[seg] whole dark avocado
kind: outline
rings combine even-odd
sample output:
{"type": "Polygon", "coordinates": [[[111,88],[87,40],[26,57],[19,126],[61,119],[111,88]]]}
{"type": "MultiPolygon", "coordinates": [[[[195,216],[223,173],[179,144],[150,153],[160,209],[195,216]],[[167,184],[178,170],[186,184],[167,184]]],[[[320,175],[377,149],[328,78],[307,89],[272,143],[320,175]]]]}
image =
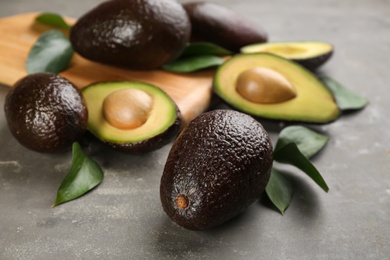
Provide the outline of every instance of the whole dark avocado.
{"type": "Polygon", "coordinates": [[[88,113],[82,97],[79,91],[71,82],[59,75],[46,73],[39,73],[26,76],[17,82],[12,90],[7,95],[4,108],[6,117],[10,131],[21,144],[30,149],[39,152],[48,153],[61,151],[67,148],[85,132],[87,125],[88,117],[88,113]]]}
{"type": "Polygon", "coordinates": [[[160,196],[163,209],[172,220],[185,228],[193,230],[204,230],[220,225],[237,215],[258,199],[264,190],[269,178],[273,160],[272,146],[268,134],[264,129],[261,124],[250,116],[233,110],[214,110],[200,115],[191,122],[174,143],[167,160],[161,180],[160,189],[160,196]]]}
{"type": "Polygon", "coordinates": [[[251,44],[258,43],[262,43],[267,41],[267,33],[262,27],[250,20],[227,8],[218,4],[209,2],[196,1],[183,4],[184,7],[190,19],[192,27],[192,41],[202,41],[211,42],[233,51],[238,52],[241,47],[251,44]]]}
{"type": "Polygon", "coordinates": [[[191,27],[188,17],[182,6],[174,0],[111,0],[102,3],[81,17],[72,28],[70,35],[70,39],[73,47],[77,53],[90,60],[111,65],[126,67],[132,69],[146,70],[158,68],[178,56],[189,40],[191,27]]]}

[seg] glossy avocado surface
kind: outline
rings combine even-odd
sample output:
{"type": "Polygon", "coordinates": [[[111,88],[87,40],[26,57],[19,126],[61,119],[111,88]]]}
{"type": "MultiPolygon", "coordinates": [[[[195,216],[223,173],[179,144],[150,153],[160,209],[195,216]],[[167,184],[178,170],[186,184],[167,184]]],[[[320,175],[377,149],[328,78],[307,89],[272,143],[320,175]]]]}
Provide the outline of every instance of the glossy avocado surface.
{"type": "Polygon", "coordinates": [[[267,133],[259,122],[247,115],[233,110],[214,110],[200,115],[192,121],[180,135],[173,145],[168,157],[161,180],[160,189],[160,196],[163,208],[170,218],[179,225],[192,230],[204,230],[220,225],[237,215],[259,198],[268,182],[272,165],[272,146],[267,133]]]}
{"type": "Polygon", "coordinates": [[[158,149],[172,141],[177,135],[180,129],[182,116],[174,101],[162,90],[152,85],[139,82],[98,82],[86,87],[82,90],[82,94],[86,102],[90,114],[88,122],[88,130],[95,136],[103,142],[116,150],[129,153],[140,153],[149,152],[158,149]],[[113,107],[114,112],[118,110],[119,116],[129,113],[129,117],[123,119],[125,122],[131,119],[132,114],[135,113],[135,117],[139,117],[144,118],[142,122],[134,126],[118,126],[115,122],[111,122],[105,113],[106,109],[105,104],[107,98],[116,93],[120,94],[118,98],[125,97],[124,99],[114,99],[114,104],[119,103],[118,107],[113,107]],[[137,112],[143,107],[147,107],[145,111],[137,112]],[[134,96],[141,95],[143,97],[134,99],[134,96]],[[127,108],[123,108],[130,104],[131,106],[127,108]],[[145,105],[145,102],[149,103],[145,105]],[[131,104],[138,103],[135,105],[131,104]]]}
{"type": "Polygon", "coordinates": [[[86,129],[88,117],[88,113],[82,97],[79,91],[71,82],[59,75],[46,73],[31,74],[18,81],[7,95],[4,108],[6,117],[10,131],[19,142],[26,147],[34,151],[46,153],[57,152],[66,149],[84,133],[86,129]]]}
{"type": "Polygon", "coordinates": [[[233,51],[238,52],[241,47],[251,44],[266,42],[268,37],[266,31],[259,25],[224,6],[215,3],[199,1],[184,3],[183,5],[190,19],[192,27],[192,39],[195,41],[202,41],[211,42],[233,51]]]}
{"type": "Polygon", "coordinates": [[[318,78],[308,70],[292,61],[286,59],[269,53],[255,53],[251,54],[240,54],[236,55],[227,61],[221,66],[217,70],[214,78],[213,87],[215,93],[234,108],[254,116],[263,118],[286,121],[306,122],[311,123],[328,123],[337,119],[340,115],[340,111],[334,99],[332,94],[318,78]],[[295,97],[285,101],[270,104],[253,102],[239,94],[237,90],[237,79],[245,72],[255,68],[265,68],[276,73],[291,85],[296,91],[295,97]]]}
{"type": "Polygon", "coordinates": [[[296,62],[306,68],[312,71],[316,70],[325,63],[333,56],[334,48],[332,44],[324,42],[312,41],[304,41],[300,42],[273,42],[248,45],[240,49],[242,53],[252,53],[265,52],[274,54],[296,62]]]}
{"type": "Polygon", "coordinates": [[[102,3],[81,17],[73,27],[71,31],[70,37],[73,47],[81,56],[94,61],[107,64],[126,67],[132,69],[155,69],[160,67],[164,64],[173,59],[179,54],[189,40],[191,27],[190,23],[185,11],[181,5],[173,0],[110,0],[102,3]]]}

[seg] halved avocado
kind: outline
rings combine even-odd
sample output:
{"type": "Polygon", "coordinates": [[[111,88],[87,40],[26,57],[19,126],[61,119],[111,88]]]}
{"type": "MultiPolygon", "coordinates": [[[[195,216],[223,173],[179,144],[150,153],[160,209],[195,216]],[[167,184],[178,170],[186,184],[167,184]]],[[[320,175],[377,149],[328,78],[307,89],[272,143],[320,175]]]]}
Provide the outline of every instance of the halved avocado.
{"type": "Polygon", "coordinates": [[[291,60],[298,63],[311,71],[315,70],[329,60],[333,53],[333,45],[325,42],[311,41],[306,41],[304,42],[285,42],[263,43],[255,44],[246,46],[240,49],[242,53],[254,53],[265,52],[274,54],[291,60]]]}
{"type": "Polygon", "coordinates": [[[239,54],[233,57],[220,66],[216,72],[214,79],[213,86],[215,93],[233,107],[254,116],[272,119],[294,121],[317,123],[327,123],[333,121],[340,116],[340,112],[331,93],[312,73],[301,66],[284,58],[268,53],[257,53],[253,54],[239,54]],[[239,78],[247,72],[256,68],[264,68],[268,70],[272,70],[290,84],[294,88],[296,92],[295,96],[291,96],[288,100],[280,100],[273,103],[262,103],[250,101],[238,92],[236,87],[239,78]]]}
{"type": "Polygon", "coordinates": [[[174,139],[179,132],[181,121],[181,115],[179,109],[171,98],[162,90],[155,86],[139,82],[99,82],[86,87],[82,91],[89,113],[88,125],[87,129],[100,140],[117,150],[130,153],[147,152],[160,148],[174,139]],[[141,107],[147,107],[146,111],[141,111],[136,117],[144,117],[144,120],[136,126],[126,126],[119,126],[107,116],[107,106],[112,106],[106,104],[108,100],[112,104],[114,113],[119,112],[119,116],[123,116],[120,105],[134,107],[136,111],[141,107]],[[138,98],[139,102],[134,102],[132,95],[137,95],[141,94],[142,98],[138,98]],[[145,103],[145,96],[147,102],[145,103]],[[117,100],[118,98],[123,100],[117,100]],[[134,105],[133,103],[139,103],[134,105]]]}

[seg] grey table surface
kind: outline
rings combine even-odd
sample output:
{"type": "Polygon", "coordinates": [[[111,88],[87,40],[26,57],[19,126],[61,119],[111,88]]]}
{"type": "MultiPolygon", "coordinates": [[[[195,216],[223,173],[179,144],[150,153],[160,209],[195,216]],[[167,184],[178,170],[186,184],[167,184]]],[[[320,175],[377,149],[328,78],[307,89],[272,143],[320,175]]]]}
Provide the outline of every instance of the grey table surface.
{"type": "MultiPolygon", "coordinates": [[[[291,176],[295,189],[293,200],[285,215],[281,215],[262,201],[256,203],[243,213],[225,225],[209,231],[199,232],[188,231],[172,223],[162,210],[159,198],[159,182],[170,145],[146,155],[129,155],[113,152],[100,146],[91,146],[90,153],[105,169],[105,181],[95,190],[82,198],[51,209],[58,186],[69,168],[71,157],[70,152],[53,155],[35,153],[24,148],[11,136],[5,121],[3,108],[0,112],[0,259],[288,259],[390,259],[390,118],[389,86],[390,80],[390,0],[287,0],[261,1],[254,0],[231,1],[217,1],[254,20],[268,30],[271,41],[318,40],[330,42],[335,45],[335,56],[321,70],[369,99],[370,103],[363,111],[346,115],[334,123],[314,127],[330,135],[330,140],[325,150],[315,158],[314,162],[330,186],[330,193],[325,193],[302,174],[291,169],[291,176]]],[[[0,17],[31,11],[50,11],[77,18],[99,2],[91,0],[76,1],[42,0],[0,0],[0,17]]],[[[281,124],[266,124],[274,141],[281,124]]],[[[0,106],[4,107],[4,98],[9,88],[0,86],[0,106]]]]}

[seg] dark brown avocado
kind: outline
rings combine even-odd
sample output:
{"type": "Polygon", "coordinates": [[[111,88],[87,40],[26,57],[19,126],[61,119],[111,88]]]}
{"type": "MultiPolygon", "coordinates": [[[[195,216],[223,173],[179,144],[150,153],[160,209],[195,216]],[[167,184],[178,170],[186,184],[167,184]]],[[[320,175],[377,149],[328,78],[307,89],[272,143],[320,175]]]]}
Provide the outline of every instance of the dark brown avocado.
{"type": "Polygon", "coordinates": [[[175,103],[164,91],[157,87],[152,85],[140,82],[98,82],[84,88],[81,93],[85,99],[87,108],[90,112],[88,122],[88,130],[101,141],[111,147],[119,151],[129,153],[140,153],[149,152],[158,149],[172,141],[177,135],[180,129],[182,117],[180,111],[175,103]]]}
{"type": "Polygon", "coordinates": [[[132,69],[156,69],[173,59],[178,55],[188,42],[190,35],[191,25],[185,11],[181,5],[173,0],[111,0],[102,3],[81,17],[72,28],[70,35],[70,39],[75,51],[85,58],[98,62],[111,65],[122,66],[132,69]]]}
{"type": "Polygon", "coordinates": [[[4,108],[6,117],[10,131],[21,144],[30,149],[39,152],[48,153],[60,151],[67,148],[85,132],[88,119],[88,113],[81,95],[79,91],[71,82],[59,75],[46,73],[39,73],[30,75],[18,81],[7,95],[4,108]]]}
{"type": "Polygon", "coordinates": [[[192,27],[192,39],[195,41],[202,41],[211,42],[233,51],[238,52],[241,47],[251,44],[266,42],[267,40],[267,34],[263,28],[252,21],[225,7],[215,3],[197,1],[183,4],[184,7],[190,19],[192,27]]]}
{"type": "Polygon", "coordinates": [[[161,180],[160,189],[160,196],[163,208],[169,217],[179,225],[192,230],[204,230],[220,225],[240,213],[260,197],[269,179],[273,159],[272,152],[272,146],[268,134],[264,129],[261,124],[250,116],[233,110],[214,110],[203,114],[194,119],[180,135],[173,145],[168,157],[161,180]]]}

